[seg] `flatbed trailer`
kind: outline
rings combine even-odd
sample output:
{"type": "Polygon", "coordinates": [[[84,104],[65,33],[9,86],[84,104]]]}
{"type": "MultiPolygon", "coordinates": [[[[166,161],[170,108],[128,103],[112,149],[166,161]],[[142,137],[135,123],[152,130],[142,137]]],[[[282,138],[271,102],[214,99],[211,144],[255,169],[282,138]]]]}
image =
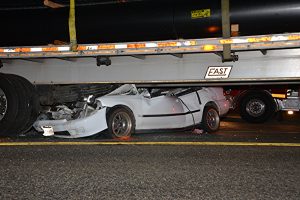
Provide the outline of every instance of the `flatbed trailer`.
{"type": "Polygon", "coordinates": [[[112,83],[135,83],[156,84],[179,83],[187,85],[194,84],[215,84],[219,85],[244,84],[273,84],[284,83],[299,84],[300,70],[299,57],[300,33],[293,33],[289,34],[281,34],[243,37],[235,37],[227,39],[218,38],[208,39],[156,41],[129,43],[118,43],[78,45],[75,51],[72,51],[70,46],[56,46],[52,45],[46,46],[0,48],[1,72],[18,74],[37,84],[112,83]],[[233,60],[229,62],[223,62],[223,48],[226,44],[231,46],[233,60]]]}
{"type": "MultiPolygon", "coordinates": [[[[178,31],[201,35],[206,31],[193,30],[195,27],[210,28],[208,21],[212,19],[214,25],[219,26],[221,21],[222,27],[217,28],[218,32],[222,31],[222,38],[181,39],[175,40],[123,42],[109,43],[77,44],[75,21],[75,0],[70,0],[69,13],[63,8],[64,16],[69,15],[69,31],[70,45],[0,47],[0,135],[7,135],[24,133],[31,128],[41,110],[49,110],[54,106],[75,103],[84,99],[87,104],[91,96],[100,96],[114,89],[116,85],[127,83],[138,84],[142,87],[175,87],[224,86],[228,99],[232,101],[233,107],[239,109],[243,119],[257,123],[266,121],[278,110],[300,111],[299,89],[300,77],[300,32],[279,34],[255,35],[229,37],[239,34],[239,24],[242,30],[251,23],[246,29],[250,31],[257,25],[262,28],[256,31],[290,32],[299,30],[294,25],[298,14],[289,4],[298,7],[298,2],[293,0],[284,3],[271,1],[258,2],[247,5],[251,7],[248,14],[247,9],[237,1],[230,7],[230,0],[214,1],[204,1],[201,6],[197,1],[189,1],[190,5],[177,1],[176,5],[167,0],[165,5],[170,12],[166,13],[160,9],[159,16],[167,16],[166,21],[159,18],[158,22],[168,22],[169,37],[173,38],[174,32],[178,31]],[[268,30],[266,23],[255,23],[260,19],[268,22],[280,19],[277,26],[272,23],[272,30],[268,30]],[[252,13],[260,13],[260,18],[255,18],[252,13]],[[181,22],[191,24],[181,27],[181,22]],[[270,10],[265,4],[272,5],[270,10]],[[241,17],[239,13],[246,14],[241,17]],[[232,24],[231,19],[236,22],[232,24]]],[[[143,12],[137,14],[129,12],[127,14],[132,17],[128,22],[135,21],[135,17],[144,16],[144,10],[153,17],[145,17],[146,21],[156,17],[149,9],[151,2],[139,3],[143,12]]],[[[108,20],[107,23],[118,30],[124,24],[108,20]],[[117,28],[109,22],[120,24],[117,28]]],[[[89,7],[94,13],[87,12],[87,17],[91,14],[103,14],[98,12],[99,7],[89,7]]],[[[115,14],[122,2],[117,1],[115,5],[109,8],[113,9],[115,14]]],[[[126,0],[123,9],[129,9],[137,4],[128,4],[126,0]]],[[[140,31],[139,27],[150,28],[141,23],[137,23],[136,31],[140,31]]],[[[162,27],[153,20],[151,24],[154,27],[162,27]]],[[[13,30],[17,27],[8,23],[7,27],[13,30]]],[[[124,29],[124,36],[129,33],[131,29],[124,29]]],[[[9,34],[9,30],[5,30],[8,38],[13,39],[9,34]]],[[[5,16],[11,16],[10,12],[4,11],[5,16]]],[[[81,12],[81,8],[77,7],[83,18],[85,14],[81,12]]],[[[87,25],[88,29],[79,31],[86,31],[93,28],[87,25]]],[[[87,39],[91,36],[98,38],[93,35],[86,34],[87,39]]],[[[13,19],[19,22],[19,18],[14,16],[13,19]]],[[[118,34],[118,38],[122,40],[122,34],[118,34]]],[[[64,19],[61,24],[67,24],[64,19]]],[[[60,23],[54,23],[58,28],[60,23]]],[[[32,15],[27,13],[24,17],[32,15]]],[[[136,34],[137,39],[141,34],[136,34]]],[[[61,29],[66,30],[65,25],[61,29]]],[[[61,33],[66,36],[66,32],[61,33]]]]}
{"type": "Polygon", "coordinates": [[[249,122],[263,122],[270,118],[276,111],[282,110],[299,111],[300,107],[299,93],[300,73],[300,33],[290,33],[242,37],[180,40],[157,41],[126,43],[92,44],[79,44],[75,50],[66,45],[61,46],[5,47],[0,47],[1,73],[0,91],[1,99],[1,134],[27,132],[36,119],[41,109],[41,104],[45,108],[68,102],[75,102],[89,95],[102,95],[114,88],[114,84],[134,83],[146,87],[182,87],[205,86],[223,86],[227,89],[229,97],[237,109],[241,109],[241,116],[249,122]],[[223,45],[230,45],[232,60],[227,62],[223,58],[223,45]],[[272,93],[276,88],[282,96],[279,97],[272,93]],[[239,90],[236,94],[232,95],[231,90],[239,90]],[[244,89],[239,89],[242,85],[244,89]]]}

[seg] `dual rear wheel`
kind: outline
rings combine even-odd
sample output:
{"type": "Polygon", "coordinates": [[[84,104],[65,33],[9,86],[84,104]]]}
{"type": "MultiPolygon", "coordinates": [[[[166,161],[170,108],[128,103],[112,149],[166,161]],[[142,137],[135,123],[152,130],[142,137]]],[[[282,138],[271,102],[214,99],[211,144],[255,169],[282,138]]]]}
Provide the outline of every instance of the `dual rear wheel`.
{"type": "Polygon", "coordinates": [[[35,88],[29,81],[22,77],[16,75],[10,74],[0,74],[0,136],[11,136],[21,134],[27,132],[32,126],[38,115],[39,109],[38,105],[39,105],[37,94],[35,88]]]}

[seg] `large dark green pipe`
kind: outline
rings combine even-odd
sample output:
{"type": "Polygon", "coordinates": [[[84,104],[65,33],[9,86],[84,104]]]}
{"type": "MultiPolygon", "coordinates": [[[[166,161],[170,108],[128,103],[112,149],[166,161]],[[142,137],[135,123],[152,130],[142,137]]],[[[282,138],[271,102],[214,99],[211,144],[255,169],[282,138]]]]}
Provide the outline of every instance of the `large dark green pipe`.
{"type": "MultiPolygon", "coordinates": [[[[160,40],[184,38],[186,39],[195,38],[222,37],[221,22],[221,0],[149,0],[147,1],[136,1],[125,3],[102,4],[87,6],[78,6],[76,9],[76,17],[77,37],[78,43],[126,42],[129,41],[137,41],[160,40]],[[206,17],[193,18],[190,12],[210,9],[211,15],[206,17]]],[[[68,29],[68,18],[69,7],[58,9],[48,9],[4,10],[0,10],[1,29],[0,34],[0,46],[39,45],[49,44],[56,40],[69,42],[68,29]]],[[[231,24],[239,24],[239,31],[240,35],[252,35],[291,32],[300,32],[300,0],[253,0],[249,1],[231,0],[231,24]]]]}

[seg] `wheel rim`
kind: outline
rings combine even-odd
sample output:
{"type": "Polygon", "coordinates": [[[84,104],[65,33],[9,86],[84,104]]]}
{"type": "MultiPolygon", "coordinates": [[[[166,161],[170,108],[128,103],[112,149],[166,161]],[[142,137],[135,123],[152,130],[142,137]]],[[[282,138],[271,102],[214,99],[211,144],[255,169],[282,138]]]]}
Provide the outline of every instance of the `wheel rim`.
{"type": "Polygon", "coordinates": [[[7,111],[7,99],[5,95],[5,94],[1,88],[0,89],[0,121],[3,119],[7,111]]]}
{"type": "Polygon", "coordinates": [[[246,106],[246,111],[250,116],[254,117],[258,117],[264,114],[266,109],[266,105],[262,100],[258,99],[253,99],[249,101],[246,106]]]}
{"type": "Polygon", "coordinates": [[[112,124],[112,130],[114,135],[118,137],[122,137],[127,136],[129,135],[132,127],[132,122],[130,116],[125,112],[119,112],[113,117],[112,124]]]}
{"type": "Polygon", "coordinates": [[[207,112],[206,119],[207,124],[211,130],[217,130],[219,126],[220,119],[219,118],[218,112],[214,109],[211,109],[207,112]]]}

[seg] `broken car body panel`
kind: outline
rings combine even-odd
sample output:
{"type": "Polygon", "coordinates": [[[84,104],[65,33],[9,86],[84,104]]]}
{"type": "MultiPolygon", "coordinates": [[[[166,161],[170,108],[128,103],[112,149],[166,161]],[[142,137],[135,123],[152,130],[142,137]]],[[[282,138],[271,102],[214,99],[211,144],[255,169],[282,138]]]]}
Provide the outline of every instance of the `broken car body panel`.
{"type": "Polygon", "coordinates": [[[102,108],[102,109],[94,111],[95,112],[85,118],[81,118],[67,121],[66,119],[58,120],[39,120],[35,122],[33,126],[36,130],[40,132],[44,132],[43,127],[52,127],[54,133],[67,131],[70,135],[61,135],[57,134],[53,136],[65,138],[77,138],[90,136],[107,129],[106,114],[106,108],[102,108]]]}

